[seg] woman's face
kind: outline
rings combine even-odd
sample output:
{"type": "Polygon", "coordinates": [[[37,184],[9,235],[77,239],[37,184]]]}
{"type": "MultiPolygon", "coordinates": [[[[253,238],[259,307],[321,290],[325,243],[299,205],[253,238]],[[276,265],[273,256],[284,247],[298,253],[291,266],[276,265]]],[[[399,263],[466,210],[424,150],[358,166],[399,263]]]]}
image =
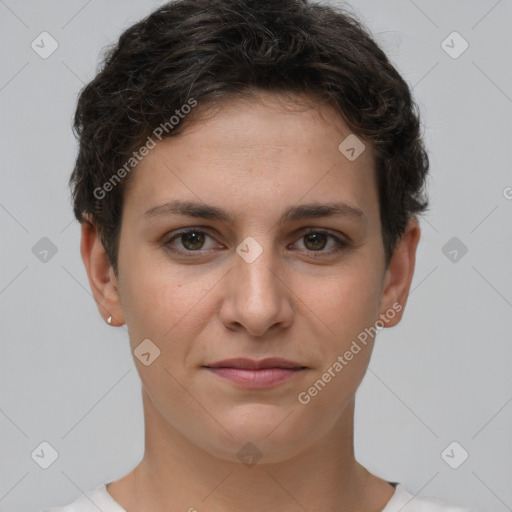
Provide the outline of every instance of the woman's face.
{"type": "MultiPolygon", "coordinates": [[[[139,164],[125,193],[119,249],[119,303],[104,304],[115,317],[126,322],[136,365],[153,412],[171,432],[218,457],[236,461],[239,450],[250,441],[271,462],[289,458],[317,442],[347,419],[344,415],[367,368],[372,348],[371,337],[363,344],[361,334],[394,308],[393,319],[383,325],[394,325],[400,316],[396,307],[400,269],[395,280],[385,264],[374,161],[370,147],[355,146],[353,137],[339,147],[351,133],[330,108],[285,110],[275,97],[266,95],[265,102],[250,100],[228,102],[217,114],[187,128],[182,135],[160,141],[139,164]],[[224,363],[224,369],[211,369],[216,362],[241,358],[257,361],[278,357],[293,363],[294,369],[248,369],[248,364],[224,363]],[[318,208],[337,205],[337,211],[318,208]],[[213,209],[225,218],[207,212],[213,209]],[[189,213],[177,212],[182,205],[189,213]]],[[[270,362],[268,366],[278,367],[284,364],[270,362]]]]}

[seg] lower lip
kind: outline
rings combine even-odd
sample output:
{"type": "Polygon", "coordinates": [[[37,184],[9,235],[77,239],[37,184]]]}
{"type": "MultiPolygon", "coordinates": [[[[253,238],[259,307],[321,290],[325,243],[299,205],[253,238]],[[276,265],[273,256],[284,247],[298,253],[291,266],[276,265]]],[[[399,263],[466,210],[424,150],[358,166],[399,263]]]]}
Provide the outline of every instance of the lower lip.
{"type": "Polygon", "coordinates": [[[271,368],[261,369],[246,369],[226,367],[216,368],[208,368],[207,369],[219,376],[223,378],[231,381],[241,386],[254,389],[271,387],[287,381],[291,379],[303,371],[303,369],[271,368]]]}

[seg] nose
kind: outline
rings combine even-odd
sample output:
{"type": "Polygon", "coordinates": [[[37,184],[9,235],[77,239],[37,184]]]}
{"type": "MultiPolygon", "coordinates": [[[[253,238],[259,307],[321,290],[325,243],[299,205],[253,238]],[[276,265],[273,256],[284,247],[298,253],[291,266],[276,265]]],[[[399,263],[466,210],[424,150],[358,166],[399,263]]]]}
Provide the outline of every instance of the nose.
{"type": "Polygon", "coordinates": [[[237,254],[234,255],[234,266],[225,278],[225,293],[220,313],[221,320],[226,327],[231,330],[246,330],[251,336],[262,337],[271,330],[276,331],[290,326],[293,319],[293,304],[294,296],[290,286],[286,281],[283,268],[276,259],[270,246],[262,247],[262,253],[253,261],[244,259],[237,254]]]}

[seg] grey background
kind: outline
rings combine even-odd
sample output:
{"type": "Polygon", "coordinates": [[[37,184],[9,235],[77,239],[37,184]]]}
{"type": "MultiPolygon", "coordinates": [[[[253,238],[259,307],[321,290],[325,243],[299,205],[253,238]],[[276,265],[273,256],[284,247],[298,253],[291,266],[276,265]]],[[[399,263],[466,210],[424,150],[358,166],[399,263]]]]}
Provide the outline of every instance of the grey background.
{"type": "MultiPolygon", "coordinates": [[[[451,1],[362,0],[352,3],[352,10],[364,20],[411,86],[422,111],[432,167],[430,180],[431,210],[422,222],[423,231],[413,288],[403,323],[380,334],[369,371],[359,391],[356,421],[356,455],[370,470],[387,479],[404,483],[412,492],[456,502],[483,511],[512,511],[512,384],[511,360],[512,352],[511,230],[512,192],[512,133],[511,0],[451,1]],[[454,440],[470,454],[458,469],[450,468],[440,454],[454,440]],[[455,30],[469,43],[469,48],[455,60],[440,45],[455,30]],[[453,247],[442,248],[455,236],[468,250],[453,263],[453,247]]],[[[164,2],[150,1],[30,1],[0,0],[1,75],[0,80],[1,136],[0,243],[0,511],[35,511],[43,507],[67,503],[103,481],[118,479],[135,466],[143,455],[143,430],[140,385],[124,329],[108,327],[98,315],[79,253],[79,227],[72,216],[67,183],[77,148],[70,128],[77,92],[94,75],[101,48],[118,37],[122,30],[164,2]],[[45,440],[57,450],[59,457],[47,470],[37,466],[30,454],[45,440]],[[48,59],[42,59],[30,46],[42,31],[48,31],[60,46],[48,59]],[[49,238],[58,251],[41,262],[32,250],[42,237],[49,238]]],[[[457,447],[450,460],[461,457],[457,447]]],[[[460,49],[460,41],[448,44],[460,49]]]]}

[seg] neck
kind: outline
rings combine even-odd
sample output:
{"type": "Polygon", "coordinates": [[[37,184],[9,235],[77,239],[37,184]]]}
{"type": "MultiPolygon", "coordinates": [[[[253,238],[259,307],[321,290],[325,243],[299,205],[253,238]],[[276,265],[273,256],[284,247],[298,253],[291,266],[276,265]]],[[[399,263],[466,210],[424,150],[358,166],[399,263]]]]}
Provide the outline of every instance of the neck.
{"type": "Polygon", "coordinates": [[[393,489],[390,485],[370,474],[355,460],[353,446],[353,425],[354,401],[348,405],[336,424],[325,437],[285,461],[267,464],[262,461],[250,466],[216,457],[197,446],[181,433],[171,427],[158,412],[148,394],[143,389],[143,396],[146,432],[144,457],[136,468],[121,480],[110,485],[108,491],[119,504],[129,512],[141,510],[152,510],[156,512],[207,510],[211,512],[223,512],[230,510],[260,511],[264,510],[297,511],[299,507],[305,510],[323,510],[380,511],[393,495],[393,489]]]}

